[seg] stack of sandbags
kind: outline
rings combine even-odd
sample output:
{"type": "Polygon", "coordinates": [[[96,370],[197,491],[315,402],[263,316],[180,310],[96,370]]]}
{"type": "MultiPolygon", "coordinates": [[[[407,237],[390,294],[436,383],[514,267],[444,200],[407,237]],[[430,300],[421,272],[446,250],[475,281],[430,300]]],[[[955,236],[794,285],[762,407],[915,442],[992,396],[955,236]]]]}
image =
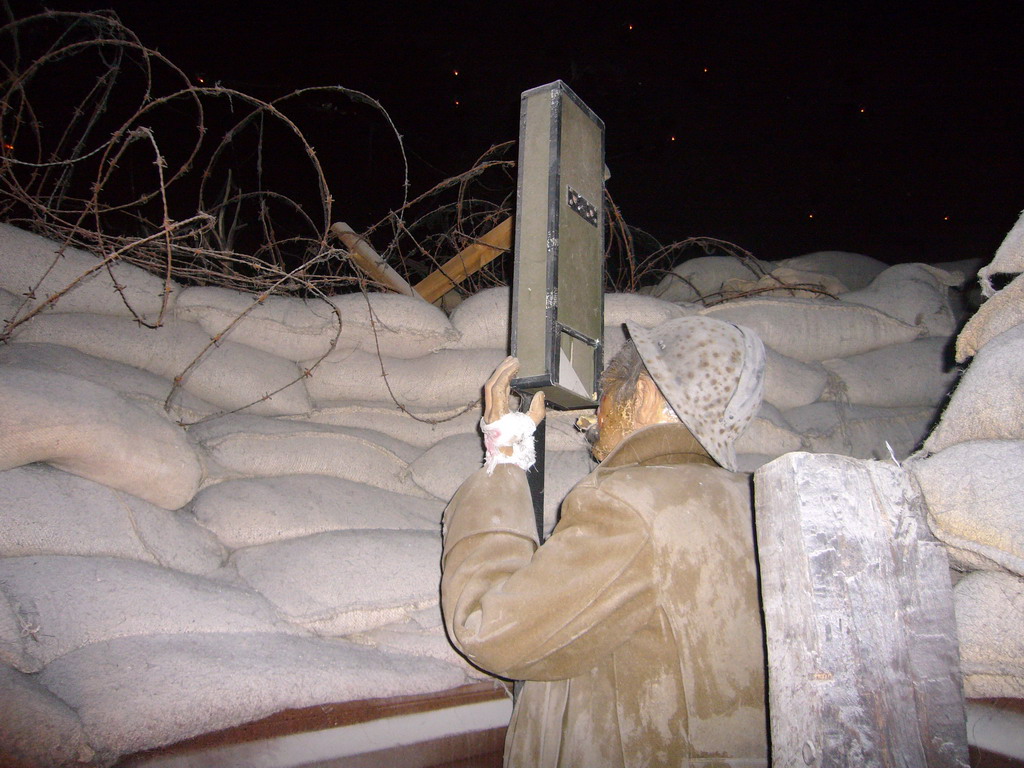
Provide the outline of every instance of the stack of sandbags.
{"type": "Polygon", "coordinates": [[[836,294],[848,290],[859,290],[868,286],[875,277],[886,269],[886,264],[867,255],[838,251],[824,251],[774,262],[723,255],[706,256],[689,259],[675,266],[657,285],[650,289],[650,295],[672,302],[686,304],[733,297],[744,292],[784,296],[807,295],[812,292],[836,294]]]}
{"type": "Polygon", "coordinates": [[[969,364],[940,418],[921,450],[908,465],[921,486],[933,531],[946,545],[958,579],[954,589],[966,696],[1024,698],[1024,273],[1024,219],[1023,215],[997,252],[991,264],[980,272],[988,298],[956,338],[957,361],[969,364]]]}
{"type": "Polygon", "coordinates": [[[718,318],[749,327],[758,333],[767,347],[765,406],[738,443],[741,467],[749,471],[784,453],[798,450],[849,455],[858,458],[905,458],[920,445],[957,376],[949,348],[958,323],[949,290],[964,283],[964,275],[923,264],[906,264],[889,267],[870,257],[842,252],[822,252],[773,263],[723,256],[702,257],[679,264],[651,293],[673,298],[684,312],[718,318]]]}
{"type": "MultiPolygon", "coordinates": [[[[440,520],[445,501],[416,483],[415,462],[445,437],[475,430],[480,386],[495,361],[479,362],[477,381],[453,392],[421,375],[425,387],[459,403],[459,410],[431,402],[433,421],[418,421],[399,411],[379,383],[382,361],[429,360],[458,336],[441,311],[405,297],[353,296],[320,303],[250,297],[212,289],[173,289],[174,313],[160,329],[136,324],[103,268],[75,284],[99,259],[74,251],[51,272],[39,296],[75,286],[44,312],[14,329],[12,343],[0,348],[0,723],[0,764],[22,765],[108,764],[122,754],[147,749],[296,707],[448,689],[484,676],[464,662],[446,641],[438,607],[440,520]],[[324,369],[335,374],[340,392],[319,380],[318,401],[311,400],[304,371],[333,347],[324,369]],[[349,399],[346,368],[365,385],[362,404],[349,399]]],[[[0,274],[5,280],[4,320],[25,309],[16,294],[29,292],[53,261],[58,246],[7,226],[0,231],[0,274]]],[[[157,290],[140,270],[117,266],[118,284],[157,290]]],[[[160,302],[134,307],[152,320],[160,302]]]]}
{"type": "Polygon", "coordinates": [[[80,312],[64,313],[56,311],[36,317],[15,331],[14,342],[50,344],[68,347],[91,356],[115,361],[156,375],[166,380],[169,395],[173,382],[179,382],[181,390],[220,409],[232,410],[248,406],[248,412],[274,415],[307,413],[311,407],[301,371],[294,361],[228,340],[213,341],[208,333],[195,323],[171,319],[158,328],[145,328],[132,319],[80,312]]]}
{"type": "MultiPolygon", "coordinates": [[[[80,759],[104,765],[123,753],[146,749],[262,717],[286,708],[447,689],[476,675],[443,642],[437,603],[440,503],[405,497],[366,485],[323,476],[288,476],[252,481],[228,481],[209,487],[181,509],[170,510],[130,494],[38,462],[0,472],[0,696],[0,764],[66,765],[80,759]],[[377,630],[406,631],[406,646],[359,636],[377,630]]],[[[145,430],[134,438],[141,449],[147,443],[145,430]]]]}

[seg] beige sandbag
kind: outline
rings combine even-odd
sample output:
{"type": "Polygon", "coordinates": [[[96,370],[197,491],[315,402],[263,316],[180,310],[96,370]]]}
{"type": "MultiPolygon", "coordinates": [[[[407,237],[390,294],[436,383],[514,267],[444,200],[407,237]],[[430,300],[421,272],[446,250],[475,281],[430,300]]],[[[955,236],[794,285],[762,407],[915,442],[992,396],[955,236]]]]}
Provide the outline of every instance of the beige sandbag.
{"type": "Polygon", "coordinates": [[[128,494],[42,464],[32,464],[0,473],[0,557],[58,555],[110,556],[141,561],[191,573],[210,574],[223,564],[227,554],[212,534],[197,524],[188,512],[163,509],[128,494]]]}
{"type": "Polygon", "coordinates": [[[458,333],[442,310],[418,298],[392,293],[354,293],[333,297],[329,300],[338,308],[343,320],[342,338],[330,357],[339,358],[356,349],[393,358],[417,358],[449,347],[458,341],[458,333]]]}
{"type": "Polygon", "coordinates": [[[400,621],[411,612],[438,603],[441,539],[436,531],[388,530],[365,529],[326,532],[300,538],[237,550],[231,558],[239,574],[251,587],[263,595],[290,621],[324,635],[345,635],[400,621]]]}
{"type": "MultiPolygon", "coordinates": [[[[0,592],[0,668],[8,666],[26,673],[35,673],[44,667],[43,663],[28,652],[27,645],[33,634],[38,633],[38,625],[32,605],[23,606],[19,603],[12,603],[4,594],[0,592]]],[[[4,697],[0,696],[0,702],[4,697]]]]}
{"type": "MultiPolygon", "coordinates": [[[[211,445],[230,437],[240,435],[249,435],[267,438],[272,441],[275,436],[290,436],[306,434],[315,434],[329,437],[338,435],[378,445],[407,463],[420,456],[423,450],[400,439],[370,428],[356,427],[340,427],[285,418],[253,416],[245,414],[227,414],[189,427],[189,435],[202,445],[211,445]]],[[[267,474],[318,474],[299,472],[277,472],[267,474]]],[[[295,459],[299,462],[312,460],[306,457],[295,459]]]]}
{"type": "Polygon", "coordinates": [[[817,362],[805,363],[777,352],[769,347],[765,347],[766,357],[764,384],[764,400],[780,410],[785,410],[809,404],[819,399],[825,389],[828,378],[827,371],[817,362]]]}
{"type": "Polygon", "coordinates": [[[386,651],[393,651],[419,658],[430,658],[455,665],[461,665],[468,676],[487,680],[490,676],[470,664],[454,650],[442,625],[425,630],[412,620],[408,620],[346,637],[351,642],[386,651]]]}
{"type": "Polygon", "coordinates": [[[832,402],[820,402],[787,411],[782,414],[795,431],[802,436],[805,449],[815,453],[833,453],[863,459],[891,460],[890,449],[897,460],[903,460],[920,445],[935,417],[936,409],[932,407],[882,408],[832,402]]]}
{"type": "Polygon", "coordinates": [[[849,291],[856,291],[868,286],[875,277],[887,268],[887,264],[875,258],[861,254],[841,251],[820,251],[776,261],[777,268],[787,268],[835,276],[849,291]]]}
{"type": "Polygon", "coordinates": [[[867,288],[843,294],[840,298],[842,302],[870,307],[913,326],[924,329],[925,335],[948,337],[955,332],[957,322],[949,296],[949,288],[962,283],[962,276],[948,272],[924,263],[894,265],[878,275],[867,288]]]}
{"type": "Polygon", "coordinates": [[[304,421],[335,426],[369,429],[424,449],[454,434],[465,434],[475,432],[482,413],[482,405],[476,404],[471,407],[456,407],[419,411],[404,411],[393,404],[353,402],[339,405],[316,409],[307,415],[291,418],[296,421],[304,421]]]}
{"type": "Polygon", "coordinates": [[[762,402],[761,407],[746,429],[737,440],[737,451],[750,454],[758,453],[775,456],[792,451],[801,450],[802,441],[801,437],[790,424],[782,412],[769,402],[762,402]]]}
{"type": "Polygon", "coordinates": [[[67,768],[89,764],[96,756],[85,737],[80,720],[72,709],[35,679],[0,663],[0,764],[9,768],[67,768]]]}
{"type": "Polygon", "coordinates": [[[403,621],[377,628],[362,633],[346,636],[349,641],[379,649],[419,658],[433,659],[460,667],[469,678],[494,681],[492,676],[473,666],[455,651],[447,636],[439,606],[432,606],[412,613],[403,621]]]}
{"type": "Polygon", "coordinates": [[[923,329],[908,325],[873,308],[829,300],[789,298],[750,298],[730,301],[701,310],[699,314],[744,326],[756,332],[765,345],[784,355],[806,362],[844,357],[915,339],[923,335],[923,329]]]}
{"type": "Polygon", "coordinates": [[[342,641],[264,633],[128,637],[91,645],[53,661],[40,675],[41,681],[70,705],[79,715],[90,743],[111,762],[121,754],[137,752],[260,719],[281,711],[344,702],[444,691],[468,682],[461,668],[430,659],[388,653],[342,641]]]}
{"type": "Polygon", "coordinates": [[[0,346],[0,364],[48,370],[80,378],[122,393],[136,401],[145,403],[165,413],[175,420],[191,422],[216,412],[221,409],[184,390],[176,392],[167,410],[164,405],[173,385],[169,379],[132,366],[83,353],[74,348],[53,344],[27,342],[0,346]]]}
{"type": "Polygon", "coordinates": [[[1018,274],[1024,272],[1024,211],[1018,219],[997,250],[991,263],[979,270],[978,276],[982,284],[984,296],[992,296],[995,291],[991,281],[995,275],[1003,273],[1010,274],[1018,274]]]}
{"type": "Polygon", "coordinates": [[[1024,447],[1024,440],[982,440],[960,443],[922,460],[910,462],[908,466],[917,478],[927,505],[930,525],[937,538],[959,549],[969,550],[1019,575],[1024,576],[1024,447]]]}
{"type": "MultiPolygon", "coordinates": [[[[452,347],[460,349],[508,349],[511,305],[507,285],[483,290],[469,297],[454,310],[451,316],[452,324],[460,334],[459,341],[452,347]]],[[[651,327],[686,314],[685,310],[672,302],[644,295],[624,293],[609,293],[604,295],[604,323],[607,328],[621,331],[621,327],[628,319],[645,327],[651,327]]],[[[611,352],[606,352],[606,358],[610,358],[611,352]]],[[[606,337],[606,350],[609,343],[606,337]]]]}
{"type": "Polygon", "coordinates": [[[128,493],[167,509],[175,509],[187,503],[198,489],[201,476],[200,461],[182,429],[149,408],[139,405],[111,390],[83,380],[57,373],[0,365],[0,471],[36,462],[45,462],[71,473],[128,493]]]}
{"type": "Polygon", "coordinates": [[[848,289],[834,276],[785,267],[777,267],[768,274],[760,278],[746,279],[734,278],[727,281],[722,288],[725,295],[754,294],[761,296],[783,296],[807,298],[836,297],[848,289]]]}
{"type": "Polygon", "coordinates": [[[394,530],[414,530],[439,531],[443,503],[389,492],[368,484],[319,475],[291,475],[279,477],[232,480],[202,490],[191,503],[191,510],[196,519],[229,548],[238,548],[271,543],[329,531],[371,528],[394,530]]]}
{"type": "Polygon", "coordinates": [[[342,357],[331,356],[306,379],[306,386],[313,401],[319,408],[356,401],[392,404],[397,403],[415,412],[471,405],[481,399],[483,384],[506,354],[504,349],[481,349],[477,350],[444,350],[416,359],[379,358],[374,354],[358,351],[342,357]]]}
{"type": "Polygon", "coordinates": [[[965,325],[956,340],[956,362],[964,362],[975,354],[993,338],[1015,326],[1024,325],[1024,273],[1013,279],[1010,284],[987,299],[965,325]]]}
{"type": "Polygon", "coordinates": [[[977,278],[978,271],[986,264],[985,259],[974,257],[970,258],[936,262],[932,262],[932,265],[937,268],[953,274],[958,274],[962,276],[962,281],[958,284],[961,288],[977,278]]]}
{"type": "MultiPolygon", "coordinates": [[[[4,334],[7,330],[8,324],[14,320],[24,302],[24,297],[20,297],[1,288],[0,289],[0,335],[4,334]]],[[[26,311],[31,308],[30,304],[26,304],[26,311]]]]}
{"type": "Polygon", "coordinates": [[[924,450],[932,454],[954,444],[972,440],[1024,438],[1024,325],[1019,325],[993,338],[977,354],[961,378],[938,424],[924,444],[924,450]]]}
{"type": "Polygon", "coordinates": [[[318,357],[328,352],[339,330],[339,320],[330,304],[319,299],[306,300],[290,296],[268,296],[259,301],[259,295],[218,287],[191,287],[183,290],[178,296],[174,315],[180,319],[198,323],[210,335],[224,334],[225,339],[259,349],[289,360],[299,361],[318,357]]]}
{"type": "MultiPolygon", "coordinates": [[[[172,379],[182,375],[210,343],[210,336],[196,324],[171,320],[159,329],[144,328],[130,319],[84,314],[55,314],[38,317],[21,328],[15,338],[15,342],[41,342],[68,346],[90,355],[120,362],[172,379]]],[[[183,386],[185,390],[221,408],[232,409],[248,406],[247,412],[270,415],[304,413],[312,409],[299,370],[295,363],[243,345],[225,341],[209,349],[185,376],[183,386]]]]}
{"type": "Polygon", "coordinates": [[[794,431],[780,411],[769,403],[764,402],[755,417],[736,441],[736,452],[747,454],[763,454],[776,457],[789,452],[802,450],[801,436],[794,431]]]}
{"type": "Polygon", "coordinates": [[[960,654],[965,696],[969,698],[1024,698],[1024,617],[1024,580],[1012,574],[980,571],[966,575],[954,587],[954,606],[960,646],[960,654]]]}
{"type": "Polygon", "coordinates": [[[749,473],[753,473],[762,466],[779,457],[766,454],[737,454],[737,467],[739,472],[749,473]]]}
{"type": "Polygon", "coordinates": [[[483,465],[484,457],[484,449],[481,436],[477,434],[464,434],[448,437],[429,449],[418,459],[410,465],[410,472],[413,479],[418,485],[433,496],[446,502],[452,497],[462,482],[483,465]]]}
{"type": "Polygon", "coordinates": [[[496,349],[507,350],[509,343],[509,321],[511,304],[507,285],[482,290],[468,297],[453,310],[450,320],[460,338],[451,346],[457,349],[496,349]]]}
{"type": "Polygon", "coordinates": [[[427,496],[408,476],[408,463],[420,455],[420,450],[382,434],[364,430],[265,418],[231,415],[198,425],[190,429],[190,434],[220,466],[242,477],[270,477],[298,474],[326,475],[368,484],[390,491],[422,497],[427,496]]]}
{"type": "Polygon", "coordinates": [[[604,325],[614,327],[621,327],[627,320],[647,328],[651,328],[673,319],[689,314],[694,310],[686,309],[668,300],[632,293],[607,293],[604,299],[604,325]]]}
{"type": "MultiPolygon", "coordinates": [[[[35,295],[21,317],[92,270],[91,274],[51,305],[60,312],[85,312],[132,317],[130,306],[138,315],[153,323],[159,317],[166,280],[125,262],[116,260],[107,267],[92,253],[72,247],[61,248],[59,243],[7,224],[0,223],[0,286],[19,297],[32,290],[35,295]],[[122,288],[120,293],[115,287],[115,281],[122,288]]],[[[172,307],[179,286],[169,281],[168,308],[172,307]]]]}
{"type": "Polygon", "coordinates": [[[269,296],[257,304],[256,295],[220,288],[202,287],[183,290],[176,307],[176,316],[197,322],[211,335],[219,334],[231,327],[225,338],[295,361],[314,359],[328,352],[337,337],[334,353],[342,354],[358,349],[374,353],[378,347],[383,355],[402,358],[417,357],[451,345],[458,335],[441,310],[419,299],[391,294],[348,294],[325,301],[284,296],[269,296]]]}
{"type": "Polygon", "coordinates": [[[66,556],[37,556],[0,559],[0,593],[13,604],[19,604],[38,630],[23,639],[27,653],[44,664],[82,646],[115,638],[136,635],[214,632],[294,631],[259,594],[214,580],[121,558],[66,556]]]}
{"type": "Polygon", "coordinates": [[[675,266],[659,283],[652,291],[651,296],[667,301],[679,303],[692,303],[721,292],[726,282],[732,279],[755,280],[767,271],[767,265],[754,259],[748,261],[732,256],[719,255],[691,258],[675,266]]]}
{"type": "Polygon", "coordinates": [[[891,346],[846,358],[823,361],[822,365],[835,378],[822,395],[823,400],[843,399],[855,404],[883,407],[922,406],[938,406],[950,392],[959,375],[959,370],[951,364],[949,357],[950,339],[941,337],[930,337],[891,346]]]}

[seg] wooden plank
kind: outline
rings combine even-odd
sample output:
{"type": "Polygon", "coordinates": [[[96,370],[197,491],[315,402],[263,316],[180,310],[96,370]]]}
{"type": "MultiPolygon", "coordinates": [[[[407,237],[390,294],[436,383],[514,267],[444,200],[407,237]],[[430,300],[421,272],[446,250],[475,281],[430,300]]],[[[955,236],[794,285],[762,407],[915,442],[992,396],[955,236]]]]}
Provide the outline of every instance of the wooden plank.
{"type": "Polygon", "coordinates": [[[769,703],[773,765],[833,768],[844,766],[928,766],[941,768],[967,766],[966,724],[948,564],[943,547],[932,537],[924,520],[923,501],[903,469],[894,464],[859,460],[843,456],[790,453],[764,466],[755,473],[756,521],[769,665],[769,703]]]}
{"type": "Polygon", "coordinates": [[[450,735],[442,738],[409,744],[403,744],[387,749],[317,763],[317,768],[455,768],[460,765],[470,768],[501,768],[503,763],[503,748],[507,728],[497,728],[489,730],[450,735]]]}
{"type": "Polygon", "coordinates": [[[468,277],[511,248],[513,218],[507,218],[433,272],[414,286],[415,290],[427,301],[433,303],[468,277]]]}
{"type": "Polygon", "coordinates": [[[438,692],[405,695],[317,705],[299,709],[284,710],[256,721],[196,736],[171,745],[124,757],[116,768],[130,768],[156,758],[194,755],[221,747],[258,742],[290,735],[314,732],[386,718],[452,708],[483,702],[506,699],[511,696],[510,687],[496,680],[477,682],[438,692]]]}
{"type": "Polygon", "coordinates": [[[344,243],[357,267],[374,280],[399,293],[413,297],[420,298],[420,294],[403,278],[381,257],[365,239],[344,222],[336,222],[331,227],[331,232],[335,235],[344,243]]]}

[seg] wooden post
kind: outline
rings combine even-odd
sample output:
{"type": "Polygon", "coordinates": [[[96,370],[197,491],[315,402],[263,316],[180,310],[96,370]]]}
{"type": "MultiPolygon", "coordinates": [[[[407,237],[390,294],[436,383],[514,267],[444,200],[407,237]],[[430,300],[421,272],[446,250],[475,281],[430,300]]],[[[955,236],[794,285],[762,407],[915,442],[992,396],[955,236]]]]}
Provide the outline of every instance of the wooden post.
{"type": "Polygon", "coordinates": [[[930,534],[923,513],[923,501],[907,474],[897,465],[833,455],[789,453],[762,467],[755,474],[756,526],[767,639],[769,703],[773,764],[777,768],[869,766],[941,768],[967,766],[966,724],[948,565],[944,549],[930,534]]]}
{"type": "Polygon", "coordinates": [[[365,239],[344,222],[336,222],[331,227],[331,232],[339,238],[349,250],[353,262],[365,273],[373,279],[399,293],[413,297],[420,298],[420,294],[415,291],[373,248],[365,239]]]}
{"type": "Polygon", "coordinates": [[[432,303],[438,300],[461,282],[491,261],[510,249],[513,223],[513,219],[509,218],[501,222],[475,242],[468,246],[414,286],[415,290],[427,301],[432,303]]]}

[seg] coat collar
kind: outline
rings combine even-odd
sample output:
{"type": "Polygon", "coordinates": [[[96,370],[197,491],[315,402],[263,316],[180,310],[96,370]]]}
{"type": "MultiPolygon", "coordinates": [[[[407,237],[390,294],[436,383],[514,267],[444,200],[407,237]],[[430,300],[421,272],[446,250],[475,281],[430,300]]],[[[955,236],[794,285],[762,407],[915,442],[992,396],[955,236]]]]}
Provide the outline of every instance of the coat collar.
{"type": "Polygon", "coordinates": [[[603,468],[610,468],[629,465],[668,465],[694,463],[700,463],[712,466],[719,466],[682,423],[668,423],[649,426],[631,434],[615,447],[599,466],[603,468]]]}

